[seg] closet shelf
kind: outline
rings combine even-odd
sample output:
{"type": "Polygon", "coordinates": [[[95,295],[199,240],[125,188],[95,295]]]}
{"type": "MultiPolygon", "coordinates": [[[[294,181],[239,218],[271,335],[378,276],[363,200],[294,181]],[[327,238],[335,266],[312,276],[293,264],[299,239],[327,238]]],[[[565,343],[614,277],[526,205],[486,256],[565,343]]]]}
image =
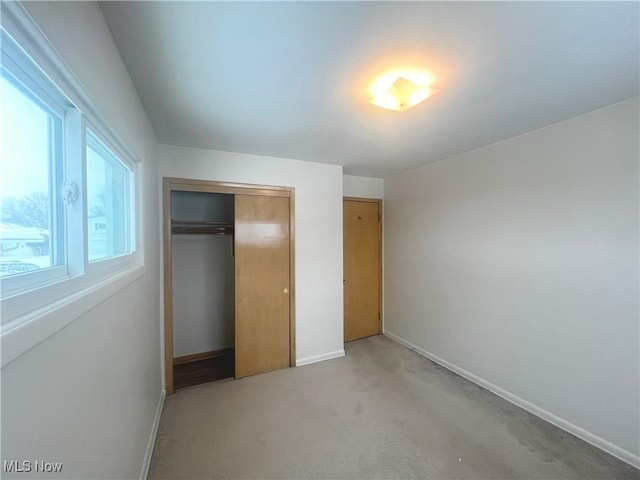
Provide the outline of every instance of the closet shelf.
{"type": "Polygon", "coordinates": [[[198,234],[221,235],[234,234],[234,227],[233,223],[225,222],[215,222],[193,221],[185,221],[171,220],[171,233],[176,235],[181,234],[198,234]]]}

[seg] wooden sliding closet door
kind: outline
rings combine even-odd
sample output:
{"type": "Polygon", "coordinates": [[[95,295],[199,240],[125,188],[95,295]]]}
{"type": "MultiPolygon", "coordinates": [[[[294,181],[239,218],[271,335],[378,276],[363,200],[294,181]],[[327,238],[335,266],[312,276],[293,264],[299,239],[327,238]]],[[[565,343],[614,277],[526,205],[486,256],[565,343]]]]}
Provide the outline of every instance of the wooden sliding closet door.
{"type": "Polygon", "coordinates": [[[289,366],[289,331],[290,326],[289,297],[290,282],[289,273],[290,243],[289,220],[289,198],[275,196],[235,195],[235,343],[236,379],[289,366]]]}

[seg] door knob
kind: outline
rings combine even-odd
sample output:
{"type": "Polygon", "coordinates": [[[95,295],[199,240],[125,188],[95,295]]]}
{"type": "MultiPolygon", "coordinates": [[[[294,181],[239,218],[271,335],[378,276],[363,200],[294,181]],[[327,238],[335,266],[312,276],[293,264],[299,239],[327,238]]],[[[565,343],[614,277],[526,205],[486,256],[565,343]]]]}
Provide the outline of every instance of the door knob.
{"type": "Polygon", "coordinates": [[[288,292],[288,288],[284,288],[283,291],[286,295],[288,292]]]}

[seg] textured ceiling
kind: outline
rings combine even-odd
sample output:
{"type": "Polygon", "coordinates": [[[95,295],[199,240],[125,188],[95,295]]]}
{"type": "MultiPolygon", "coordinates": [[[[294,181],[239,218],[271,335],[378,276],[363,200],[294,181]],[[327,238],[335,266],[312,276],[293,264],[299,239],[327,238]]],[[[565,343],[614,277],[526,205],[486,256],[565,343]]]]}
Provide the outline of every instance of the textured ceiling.
{"type": "Polygon", "coordinates": [[[101,7],[160,143],[290,158],[344,165],[345,173],[381,177],[499,141],[639,94],[639,4],[606,2],[406,2],[102,2],[101,7]],[[421,67],[433,74],[439,93],[405,113],[384,110],[368,104],[367,88],[375,76],[397,67],[421,67]]]}

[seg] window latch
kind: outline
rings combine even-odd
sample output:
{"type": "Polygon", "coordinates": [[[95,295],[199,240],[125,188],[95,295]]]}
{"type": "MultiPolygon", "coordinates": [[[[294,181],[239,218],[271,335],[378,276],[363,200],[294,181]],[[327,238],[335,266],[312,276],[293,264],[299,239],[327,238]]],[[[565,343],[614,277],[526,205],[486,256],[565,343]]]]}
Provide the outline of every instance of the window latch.
{"type": "Polygon", "coordinates": [[[62,184],[62,197],[63,201],[66,205],[70,205],[74,203],[78,200],[79,196],[79,188],[77,184],[73,182],[66,182],[62,184]]]}

